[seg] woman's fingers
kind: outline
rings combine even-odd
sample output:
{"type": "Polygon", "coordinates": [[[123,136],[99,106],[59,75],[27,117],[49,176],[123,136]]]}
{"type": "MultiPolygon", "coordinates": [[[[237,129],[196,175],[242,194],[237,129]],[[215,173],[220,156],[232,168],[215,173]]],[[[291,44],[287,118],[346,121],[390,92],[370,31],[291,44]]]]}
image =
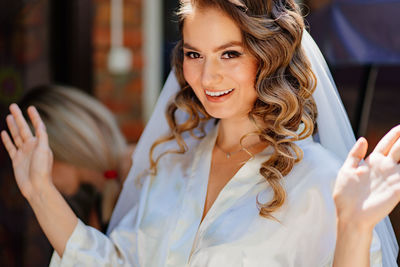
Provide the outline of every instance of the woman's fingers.
{"type": "Polygon", "coordinates": [[[35,130],[36,137],[38,138],[39,144],[40,145],[48,146],[48,138],[45,126],[36,108],[32,106],[31,105],[28,109],[28,114],[31,120],[35,130]]]}
{"type": "Polygon", "coordinates": [[[388,156],[392,158],[394,162],[400,163],[400,138],[399,138],[392,147],[388,155],[388,156]]]}
{"type": "Polygon", "coordinates": [[[13,116],[19,131],[22,141],[25,141],[32,137],[32,133],[19,107],[15,104],[11,104],[10,107],[10,111],[13,116]]]}
{"type": "Polygon", "coordinates": [[[352,168],[357,168],[360,162],[365,156],[368,148],[368,144],[365,138],[364,139],[363,137],[358,140],[349,153],[344,164],[345,167],[352,168]]]}
{"type": "Polygon", "coordinates": [[[9,155],[12,160],[17,152],[17,150],[8,134],[7,133],[6,131],[2,131],[1,134],[2,141],[6,149],[9,154],[9,155]]]}
{"type": "Polygon", "coordinates": [[[392,147],[395,143],[400,137],[400,124],[389,131],[381,140],[377,145],[373,152],[376,153],[380,153],[386,156],[387,156],[390,151],[392,147]]]}
{"type": "Polygon", "coordinates": [[[23,145],[23,141],[20,135],[18,127],[12,115],[8,115],[6,118],[6,121],[11,134],[13,140],[18,149],[19,148],[23,145]]]}

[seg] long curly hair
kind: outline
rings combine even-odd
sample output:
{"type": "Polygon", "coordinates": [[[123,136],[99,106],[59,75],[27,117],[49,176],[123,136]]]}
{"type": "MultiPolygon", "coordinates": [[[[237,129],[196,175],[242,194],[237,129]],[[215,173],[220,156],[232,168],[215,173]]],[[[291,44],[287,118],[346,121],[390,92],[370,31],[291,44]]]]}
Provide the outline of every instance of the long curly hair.
{"type": "MultiPolygon", "coordinates": [[[[294,142],[308,137],[314,133],[317,114],[316,106],[312,96],[316,86],[316,79],[309,62],[301,46],[301,42],[304,29],[304,21],[297,5],[293,0],[180,0],[180,7],[178,11],[180,32],[182,33],[183,25],[186,16],[192,12],[194,7],[205,8],[216,8],[222,11],[234,21],[241,30],[245,48],[258,60],[258,66],[255,83],[258,98],[249,114],[249,118],[256,126],[259,139],[273,148],[273,153],[269,159],[262,163],[260,171],[273,190],[274,194],[272,199],[266,203],[261,203],[257,200],[261,216],[268,218],[274,218],[272,213],[276,211],[285,203],[286,193],[281,183],[282,178],[291,171],[295,163],[301,161],[304,153],[294,142]]],[[[167,153],[185,153],[188,149],[182,137],[183,132],[189,132],[194,136],[193,132],[211,118],[202,105],[185,79],[183,73],[183,41],[179,40],[173,52],[173,66],[181,89],[177,94],[174,101],[168,106],[166,113],[167,120],[171,131],[169,135],[158,140],[154,143],[150,151],[150,168],[156,171],[158,160],[167,153]],[[166,151],[153,160],[154,150],[158,145],[175,139],[180,149],[166,151]],[[178,109],[183,110],[189,114],[189,118],[180,124],[175,115],[178,109]]]]}

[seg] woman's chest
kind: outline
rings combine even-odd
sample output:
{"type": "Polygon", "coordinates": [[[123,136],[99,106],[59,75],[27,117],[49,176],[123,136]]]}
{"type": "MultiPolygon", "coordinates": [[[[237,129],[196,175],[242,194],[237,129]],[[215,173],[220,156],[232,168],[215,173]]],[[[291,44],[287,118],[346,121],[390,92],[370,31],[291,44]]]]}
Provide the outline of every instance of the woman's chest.
{"type": "MultiPolygon", "coordinates": [[[[243,244],[247,242],[253,243],[256,237],[262,239],[260,232],[252,231],[258,228],[265,228],[258,224],[266,219],[260,218],[257,206],[257,196],[259,192],[266,189],[266,183],[243,184],[235,186],[232,182],[223,188],[203,221],[201,220],[204,209],[207,185],[194,181],[176,179],[171,177],[169,183],[152,188],[148,194],[147,203],[140,224],[140,243],[146,243],[146,250],[151,251],[146,262],[162,261],[167,266],[180,266],[189,262],[192,255],[205,248],[217,246],[224,244],[243,244]],[[246,186],[248,190],[243,190],[246,186]]],[[[273,230],[273,226],[268,229],[273,230]]],[[[268,235],[264,233],[264,238],[268,235]]]]}
{"type": "Polygon", "coordinates": [[[201,221],[206,194],[207,184],[203,183],[208,179],[207,171],[198,173],[205,176],[202,183],[202,177],[193,176],[177,179],[176,173],[172,173],[168,181],[153,187],[148,193],[145,210],[140,221],[139,230],[139,243],[146,244],[146,250],[141,253],[144,266],[183,266],[187,264],[191,266],[318,266],[327,258],[334,249],[335,231],[334,211],[331,207],[330,200],[324,197],[318,187],[310,185],[288,191],[288,202],[277,215],[278,221],[264,218],[259,215],[257,200],[264,201],[271,198],[272,193],[263,177],[249,177],[243,168],[238,173],[221,191],[205,218],[201,221]]]}
{"type": "Polygon", "coordinates": [[[211,163],[209,175],[208,179],[206,195],[203,212],[202,219],[206,216],[209,210],[214,203],[220,193],[223,189],[229,182],[243,165],[243,162],[233,161],[214,161],[214,159],[211,163]]]}

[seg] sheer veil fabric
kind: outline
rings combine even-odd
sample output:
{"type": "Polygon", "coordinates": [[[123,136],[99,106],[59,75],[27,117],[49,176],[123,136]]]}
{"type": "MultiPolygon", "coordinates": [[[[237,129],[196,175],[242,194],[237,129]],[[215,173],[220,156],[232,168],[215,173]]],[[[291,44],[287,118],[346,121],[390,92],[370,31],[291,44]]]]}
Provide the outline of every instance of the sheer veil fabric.
{"type": "MultiPolygon", "coordinates": [[[[318,126],[318,142],[328,150],[332,152],[343,162],[346,158],[348,153],[356,141],[346,112],[344,108],[332,77],[327,65],[318,47],[306,30],[303,36],[302,45],[312,65],[312,68],[317,78],[317,87],[313,96],[317,104],[318,114],[317,122],[318,126]]],[[[383,266],[386,267],[398,266],[396,262],[398,251],[398,244],[390,221],[387,216],[374,228],[379,237],[381,243],[383,266]]]]}
{"type": "MultiPolygon", "coordinates": [[[[317,78],[317,87],[313,96],[316,102],[318,110],[318,131],[317,140],[321,145],[334,154],[343,162],[346,158],[347,154],[355,142],[355,138],[348,118],[327,65],[319,49],[306,30],[303,36],[302,45],[312,65],[312,68],[317,78]]],[[[165,111],[168,104],[173,98],[180,87],[173,72],[171,72],[165,84],[152,115],[137,145],[136,150],[133,156],[133,167],[130,171],[125,183],[109,225],[108,234],[112,231],[125,214],[139,201],[140,195],[140,188],[137,181],[149,168],[149,162],[148,158],[150,147],[158,138],[167,134],[169,129],[165,116],[165,111]]],[[[396,261],[398,252],[398,246],[390,220],[387,217],[376,226],[375,230],[379,237],[381,243],[383,262],[383,266],[393,267],[397,265],[396,261]]],[[[184,137],[188,144],[189,148],[196,146],[197,142],[188,136],[184,137]]],[[[186,115],[182,111],[177,115],[184,119],[186,115]]],[[[165,145],[160,145],[159,150],[163,151],[165,145]]],[[[205,129],[210,129],[211,125],[205,129]]]]}

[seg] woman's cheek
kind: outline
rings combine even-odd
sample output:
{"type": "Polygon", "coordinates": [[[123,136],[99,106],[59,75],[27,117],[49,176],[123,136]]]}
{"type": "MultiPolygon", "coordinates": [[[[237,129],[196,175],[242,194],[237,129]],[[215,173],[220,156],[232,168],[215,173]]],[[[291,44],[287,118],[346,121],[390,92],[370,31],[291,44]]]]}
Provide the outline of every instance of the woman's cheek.
{"type": "Polygon", "coordinates": [[[239,82],[244,86],[254,88],[256,79],[257,69],[257,63],[249,60],[247,60],[241,64],[233,66],[231,66],[231,73],[236,79],[239,82]]]}
{"type": "Polygon", "coordinates": [[[198,73],[196,66],[193,63],[185,61],[183,63],[183,74],[186,81],[190,86],[194,86],[196,78],[196,73],[198,73]]]}

